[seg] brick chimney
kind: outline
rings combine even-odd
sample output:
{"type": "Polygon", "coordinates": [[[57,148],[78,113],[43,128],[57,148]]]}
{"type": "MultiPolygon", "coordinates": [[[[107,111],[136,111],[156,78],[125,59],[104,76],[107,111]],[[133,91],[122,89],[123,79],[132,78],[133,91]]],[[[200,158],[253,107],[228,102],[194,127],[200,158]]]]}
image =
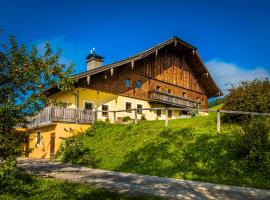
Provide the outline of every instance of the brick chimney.
{"type": "Polygon", "coordinates": [[[95,54],[94,50],[91,50],[90,54],[86,57],[87,69],[87,71],[90,70],[97,68],[102,66],[103,62],[103,57],[96,54],[95,54]]]}

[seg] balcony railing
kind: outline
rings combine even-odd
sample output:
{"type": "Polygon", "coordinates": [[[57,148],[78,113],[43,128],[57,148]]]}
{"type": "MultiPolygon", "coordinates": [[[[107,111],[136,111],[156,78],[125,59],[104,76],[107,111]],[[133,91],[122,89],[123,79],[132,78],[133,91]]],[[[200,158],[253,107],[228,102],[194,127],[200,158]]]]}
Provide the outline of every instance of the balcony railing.
{"type": "Polygon", "coordinates": [[[51,107],[46,107],[46,108],[35,115],[30,117],[27,117],[27,126],[28,128],[46,125],[56,122],[78,123],[88,124],[89,123],[93,123],[95,119],[95,115],[92,110],[87,110],[83,109],[83,110],[78,109],[64,108],[49,106],[51,107]]]}
{"type": "Polygon", "coordinates": [[[152,101],[163,103],[165,104],[174,106],[179,107],[185,107],[194,108],[198,108],[200,103],[196,101],[190,100],[184,97],[179,96],[171,94],[152,90],[154,91],[149,91],[149,99],[152,101]]]}

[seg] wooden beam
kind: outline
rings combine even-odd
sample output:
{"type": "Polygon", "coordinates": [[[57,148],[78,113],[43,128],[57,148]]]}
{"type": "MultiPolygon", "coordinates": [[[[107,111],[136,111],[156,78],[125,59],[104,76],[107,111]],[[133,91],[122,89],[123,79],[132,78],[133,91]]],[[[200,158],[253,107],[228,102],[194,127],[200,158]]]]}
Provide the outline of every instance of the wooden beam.
{"type": "Polygon", "coordinates": [[[157,59],[158,54],[158,50],[156,50],[155,52],[155,56],[157,59]]]}
{"type": "Polygon", "coordinates": [[[116,111],[113,111],[113,116],[114,124],[116,124],[116,111]]]}
{"type": "Polygon", "coordinates": [[[131,65],[133,71],[134,68],[134,60],[132,60],[131,65]]]}
{"type": "Polygon", "coordinates": [[[113,76],[114,69],[112,67],[110,71],[111,71],[111,76],[113,76]]]}
{"type": "Polygon", "coordinates": [[[90,75],[88,75],[87,78],[87,85],[91,84],[90,83],[90,75]]]}
{"type": "Polygon", "coordinates": [[[134,118],[135,117],[134,123],[137,124],[137,109],[134,110],[134,116],[135,114],[134,118]]]}
{"type": "Polygon", "coordinates": [[[205,73],[201,76],[208,77],[209,75],[209,73],[205,73]]]}

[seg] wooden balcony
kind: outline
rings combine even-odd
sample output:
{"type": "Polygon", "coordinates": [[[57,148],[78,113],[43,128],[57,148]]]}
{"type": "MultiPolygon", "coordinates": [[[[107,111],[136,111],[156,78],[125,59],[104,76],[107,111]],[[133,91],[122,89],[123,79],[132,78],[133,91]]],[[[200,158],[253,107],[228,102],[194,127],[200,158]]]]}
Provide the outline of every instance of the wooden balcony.
{"type": "Polygon", "coordinates": [[[27,127],[30,128],[37,127],[47,125],[58,122],[72,123],[85,124],[89,124],[94,122],[95,118],[95,114],[90,110],[71,109],[49,106],[51,107],[46,107],[46,108],[35,115],[30,117],[27,117],[27,122],[28,120],[27,127]]]}
{"type": "Polygon", "coordinates": [[[199,108],[199,102],[188,99],[184,97],[179,96],[168,93],[157,91],[151,90],[153,91],[149,91],[149,97],[150,101],[158,102],[161,103],[177,107],[182,107],[195,108],[199,108]]]}

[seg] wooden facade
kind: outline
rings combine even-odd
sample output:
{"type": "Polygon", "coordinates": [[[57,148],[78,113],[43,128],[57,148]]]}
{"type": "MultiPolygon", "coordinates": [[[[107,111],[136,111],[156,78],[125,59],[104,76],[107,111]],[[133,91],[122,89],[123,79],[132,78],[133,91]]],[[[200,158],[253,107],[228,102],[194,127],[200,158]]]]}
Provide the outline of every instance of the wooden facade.
{"type": "Polygon", "coordinates": [[[189,64],[184,60],[182,56],[168,49],[163,50],[159,51],[158,55],[151,55],[135,62],[134,61],[133,68],[131,63],[114,69],[112,74],[110,70],[96,74],[91,76],[90,83],[87,85],[87,78],[81,79],[76,86],[80,87],[84,87],[120,95],[151,101],[149,97],[150,91],[156,90],[157,85],[161,88],[161,92],[167,93],[171,90],[171,94],[183,97],[184,93],[187,99],[194,101],[199,101],[202,108],[207,108],[207,94],[204,89],[199,83],[195,72],[189,64]],[[137,86],[137,81],[141,81],[142,86],[139,90],[137,86]],[[130,79],[130,87],[126,87],[125,81],[130,79]]]}
{"type": "MultiPolygon", "coordinates": [[[[109,65],[96,68],[74,76],[76,82],[75,87],[89,88],[98,91],[107,92],[113,94],[125,96],[148,101],[151,102],[155,102],[151,96],[151,92],[159,88],[163,95],[174,95],[187,101],[191,101],[189,105],[193,105],[193,102],[197,102],[196,107],[204,108],[208,108],[208,97],[214,97],[222,94],[209,73],[203,64],[195,48],[179,39],[175,37],[167,41],[134,56],[109,65]],[[130,81],[130,88],[125,83],[126,79],[130,81]],[[141,82],[141,88],[137,88],[137,81],[141,82]]],[[[186,105],[176,105],[168,101],[168,102],[163,103],[169,106],[186,107],[186,105]]],[[[171,98],[163,98],[168,100],[171,98]]]]}

